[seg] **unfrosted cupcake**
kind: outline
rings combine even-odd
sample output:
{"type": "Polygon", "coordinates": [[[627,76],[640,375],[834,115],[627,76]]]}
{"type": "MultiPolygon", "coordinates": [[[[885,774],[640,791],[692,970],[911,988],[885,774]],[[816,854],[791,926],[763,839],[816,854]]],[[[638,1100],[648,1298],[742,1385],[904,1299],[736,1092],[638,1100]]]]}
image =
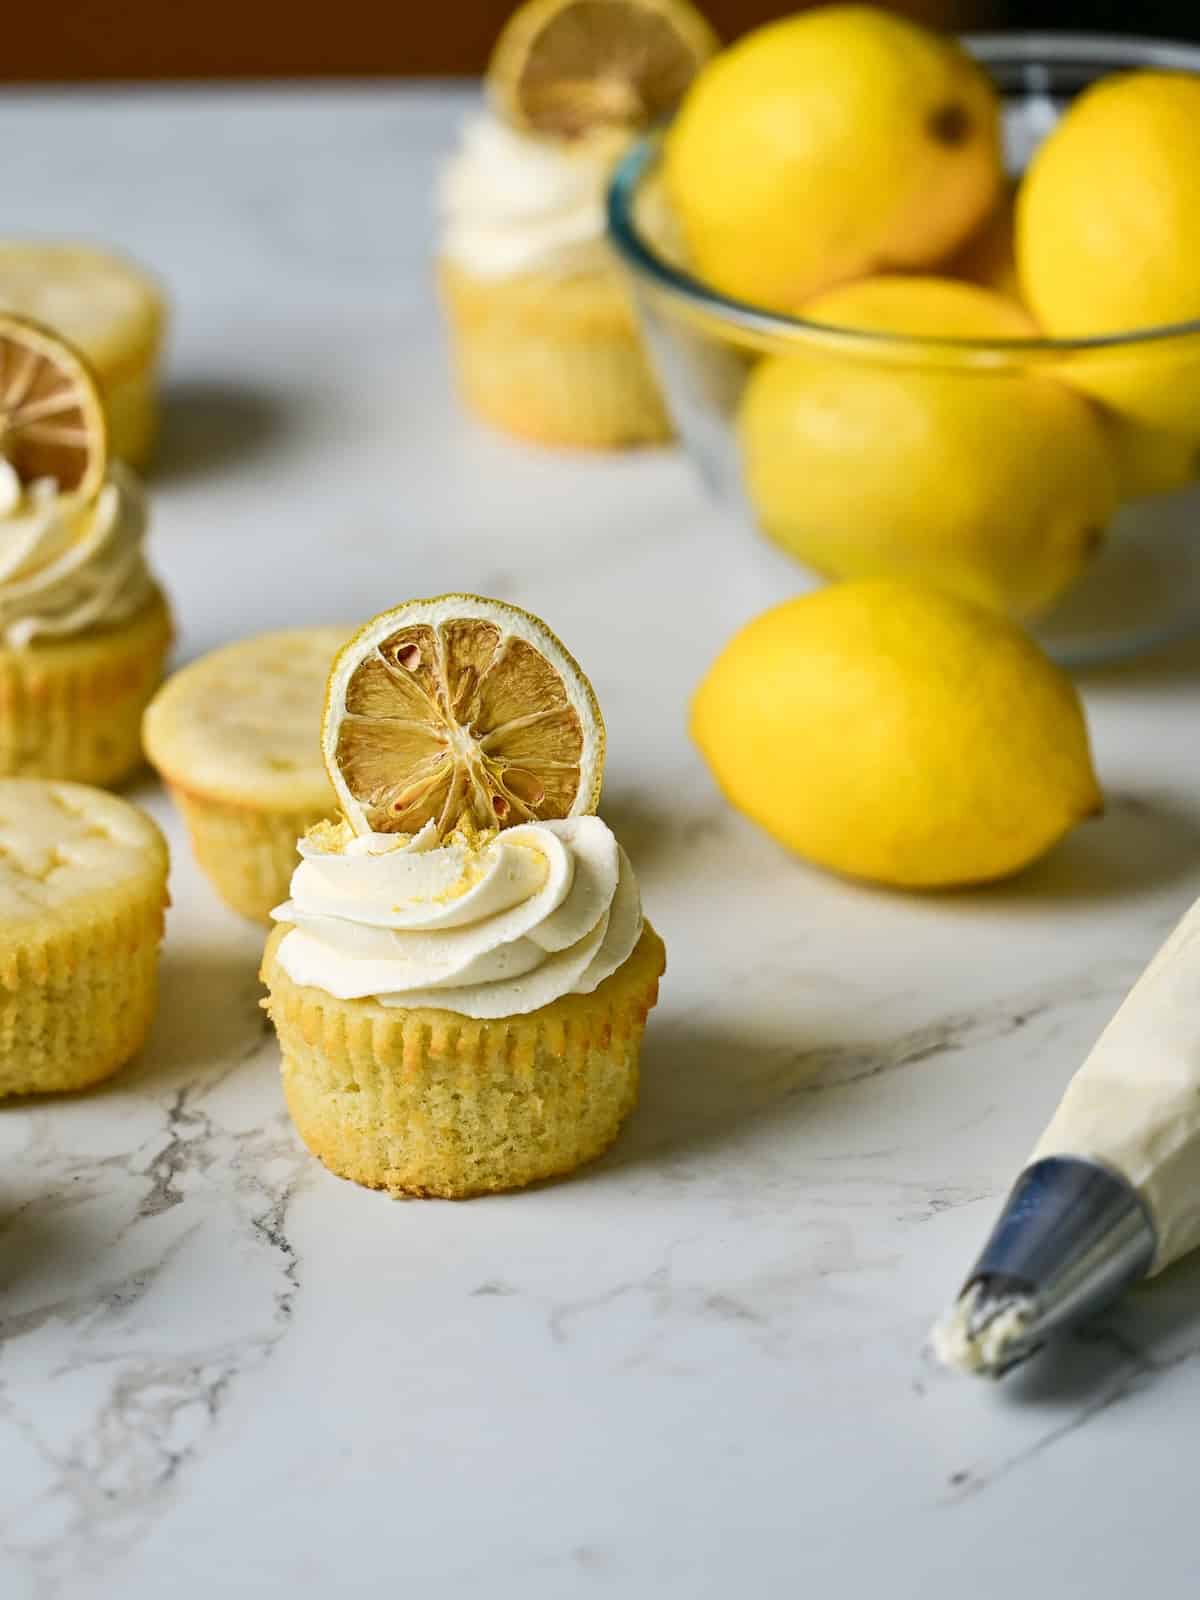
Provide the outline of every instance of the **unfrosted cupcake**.
{"type": "Polygon", "coordinates": [[[27,316],[58,332],[84,355],[96,375],[107,418],[110,454],[139,470],[149,462],[158,430],[158,381],[167,323],[166,307],[159,283],[142,268],[119,254],[74,242],[0,240],[0,309],[27,316]]]}
{"type": "Polygon", "coordinates": [[[590,813],[599,794],[604,731],[587,679],[542,622],[496,602],[452,596],[399,608],[371,624],[342,651],[331,675],[323,735],[330,776],[347,820],[310,832],[263,959],[267,1006],[280,1038],[285,1098],[302,1138],[333,1172],[374,1188],[451,1197],[515,1188],[571,1170],[609,1145],[637,1097],[640,1041],[665,963],[662,942],[645,921],[631,865],[605,823],[590,813]]]}
{"type": "Polygon", "coordinates": [[[141,761],[140,721],[160,676],[173,631],[165,598],[147,568],[144,551],[147,516],[145,495],[136,477],[119,463],[108,464],[104,426],[93,378],[71,349],[37,327],[0,315],[0,689],[0,774],[56,778],[105,785],[125,778],[141,761]]]}
{"type": "Polygon", "coordinates": [[[167,849],[160,832],[147,816],[123,800],[79,784],[0,778],[0,1096],[80,1089],[110,1075],[142,1047],[156,1004],[158,952],[166,903],[167,849]]]}
{"type": "Polygon", "coordinates": [[[143,730],[147,756],[163,778],[186,821],[196,859],[225,903],[243,915],[266,923],[271,909],[285,897],[297,860],[296,841],[310,826],[336,813],[336,801],[321,757],[319,727],[329,666],[350,629],[320,626],[271,633],[225,645],[170,677],[147,711],[143,730]]]}
{"type": "Polygon", "coordinates": [[[515,435],[554,445],[606,447],[658,442],[670,436],[670,426],[643,347],[623,277],[606,241],[606,191],[616,164],[636,133],[676,104],[691,77],[716,44],[711,29],[683,0],[534,0],[515,14],[499,39],[488,74],[491,107],[469,121],[442,183],[439,282],[452,333],[456,370],[465,399],[485,419],[515,435]]]}

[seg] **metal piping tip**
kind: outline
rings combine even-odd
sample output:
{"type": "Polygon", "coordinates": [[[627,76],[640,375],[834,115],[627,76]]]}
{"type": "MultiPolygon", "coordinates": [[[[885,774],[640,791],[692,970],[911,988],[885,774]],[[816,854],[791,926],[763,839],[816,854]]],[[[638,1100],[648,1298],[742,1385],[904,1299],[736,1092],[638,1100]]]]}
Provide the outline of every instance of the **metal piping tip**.
{"type": "Polygon", "coordinates": [[[1156,1231],[1143,1201],[1129,1181],[1093,1162],[1071,1157],[1050,1157],[1035,1163],[1021,1174],[955,1306],[934,1328],[930,1339],[935,1356],[947,1367],[961,1372],[1000,1377],[1036,1352],[1050,1336],[1089,1319],[1149,1271],[1157,1249],[1156,1231]]]}
{"type": "Polygon", "coordinates": [[[980,1279],[970,1284],[958,1301],[931,1331],[931,1347],[940,1363],[955,1372],[999,1378],[1040,1348],[1041,1336],[1030,1331],[1036,1319],[1036,1303],[1032,1296],[980,1279]]]}

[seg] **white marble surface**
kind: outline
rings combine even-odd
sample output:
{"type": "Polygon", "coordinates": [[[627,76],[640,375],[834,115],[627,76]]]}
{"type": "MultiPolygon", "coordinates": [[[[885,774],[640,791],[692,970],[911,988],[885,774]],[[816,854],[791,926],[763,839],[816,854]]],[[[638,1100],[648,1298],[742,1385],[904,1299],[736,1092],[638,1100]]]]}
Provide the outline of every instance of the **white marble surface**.
{"type": "Polygon", "coordinates": [[[1200,1265],[1133,1297],[1109,1325],[999,1388],[939,1377],[919,1347],[1081,1053],[1200,882],[1200,785],[1195,646],[1086,683],[1109,812],[1015,886],[954,898],[904,899],[838,885],[792,861],[722,806],[684,735],[686,693],[732,628],[788,588],[785,572],[721,522],[672,453],[604,461],[536,454],[478,432],[454,408],[428,274],[430,175],[463,101],[448,91],[10,96],[0,101],[6,230],[83,233],[119,242],[161,268],[179,307],[153,553],[181,613],[183,656],[269,624],[364,615],[401,598],[463,585],[523,602],[551,620],[593,675],[611,726],[607,812],[630,846],[671,965],[648,1038],[643,1105],[612,1154],[573,1182],[473,1204],[395,1203],[333,1179],[307,1157],[289,1128],[257,999],[258,935],[221,909],[193,866],[163,797],[148,783],[134,791],[169,828],[176,857],[160,1017],[145,1056],[99,1094],[0,1110],[0,1589],[6,1600],[360,1594],[428,1587],[446,1600],[819,1594],[823,1596],[1191,1595],[1199,1562],[1191,1462],[1200,1394],[1200,1265]]]}

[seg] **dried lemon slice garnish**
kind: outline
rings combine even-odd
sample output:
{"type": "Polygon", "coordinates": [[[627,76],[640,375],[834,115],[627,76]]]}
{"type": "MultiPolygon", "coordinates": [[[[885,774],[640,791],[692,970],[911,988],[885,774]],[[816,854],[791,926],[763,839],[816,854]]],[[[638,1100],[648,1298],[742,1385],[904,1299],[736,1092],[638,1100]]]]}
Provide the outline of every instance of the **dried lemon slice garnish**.
{"type": "Polygon", "coordinates": [[[0,456],[9,463],[23,487],[42,479],[54,479],[60,493],[86,497],[98,490],[106,471],[106,434],[104,416],[96,384],[83,358],[58,337],[34,322],[10,314],[0,314],[0,456]]]}
{"type": "Polygon", "coordinates": [[[511,17],[497,41],[488,70],[488,86],[498,110],[513,125],[540,134],[570,139],[601,129],[638,130],[675,109],[700,66],[720,47],[708,22],[685,0],[531,0],[511,17]]]}
{"type": "Polygon", "coordinates": [[[432,820],[443,838],[458,829],[477,830],[593,812],[599,801],[605,745],[604,724],[590,683],[561,643],[537,617],[500,601],[461,594],[406,603],[375,618],[348,643],[334,661],[328,686],[323,726],[323,755],[342,810],[355,832],[415,832],[432,820]]]}

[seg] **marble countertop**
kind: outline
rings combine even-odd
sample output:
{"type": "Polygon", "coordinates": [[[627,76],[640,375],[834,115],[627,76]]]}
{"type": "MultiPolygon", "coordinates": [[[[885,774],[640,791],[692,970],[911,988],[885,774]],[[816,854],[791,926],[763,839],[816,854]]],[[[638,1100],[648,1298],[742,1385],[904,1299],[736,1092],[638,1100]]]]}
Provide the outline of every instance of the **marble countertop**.
{"type": "Polygon", "coordinates": [[[548,618],[593,676],[610,725],[607,814],[630,848],[671,964],[647,1040],[643,1104],[611,1154],[570,1183],[477,1203],[395,1202],[331,1178],[301,1149],[284,1112],[255,974],[261,936],[223,910],[199,875],[163,796],[148,781],[133,791],[168,828],[175,859],[159,1018],[145,1055],[100,1093],[0,1109],[0,1590],[6,1598],[372,1595],[425,1583],[444,1600],[833,1595],[995,1600],[1015,1592],[1121,1599],[1193,1593],[1198,1554],[1189,1460],[1200,1398],[1200,1265],[1183,1265],[1087,1335],[998,1387],[939,1376],[920,1354],[929,1321],[952,1293],[1062,1087],[1118,999],[1200,886],[1200,782],[1195,645],[1084,683],[1109,810],[1018,883],[987,893],[911,899],[846,887],[793,862],[723,805],[684,735],[685,697],[725,637],[794,580],[711,508],[674,452],[596,459],[539,454],[480,432],[455,409],[429,276],[431,172],[465,104],[461,90],[364,89],[7,95],[0,102],[8,230],[89,235],[121,244],[161,269],[178,307],[153,553],[178,607],[183,659],[253,629],[367,615],[401,598],[463,586],[521,602],[548,618]]]}

